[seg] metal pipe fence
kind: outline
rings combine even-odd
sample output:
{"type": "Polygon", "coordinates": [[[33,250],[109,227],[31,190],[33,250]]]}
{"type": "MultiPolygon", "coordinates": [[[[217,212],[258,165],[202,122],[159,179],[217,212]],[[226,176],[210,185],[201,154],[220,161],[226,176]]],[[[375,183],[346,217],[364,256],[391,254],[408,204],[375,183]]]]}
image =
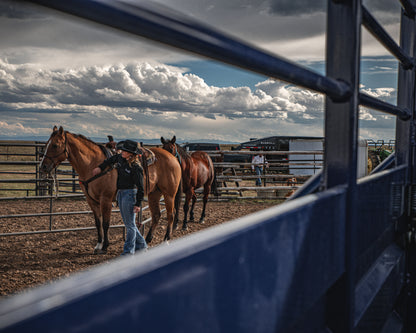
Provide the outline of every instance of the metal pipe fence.
{"type": "Polygon", "coordinates": [[[415,67],[415,1],[401,0],[400,46],[392,41],[359,0],[327,0],[326,59],[326,75],[321,75],[218,31],[180,13],[143,3],[97,0],[31,0],[37,4],[226,63],[325,94],[325,143],[324,164],[318,192],[298,199],[276,208],[202,234],[171,246],[157,249],[140,260],[140,265],[131,265],[131,261],[119,262],[62,283],[56,288],[45,288],[2,304],[5,330],[31,332],[35,326],[53,332],[64,326],[71,330],[88,329],[126,330],[136,329],[138,320],[143,329],[175,332],[196,331],[202,327],[209,331],[221,330],[251,332],[253,328],[263,332],[415,332],[416,280],[415,222],[416,212],[414,205],[416,172],[414,151],[415,67]],[[396,116],[395,166],[357,182],[357,161],[359,104],[396,116]],[[361,29],[363,25],[399,60],[397,106],[388,104],[360,92],[361,29]],[[98,314],[82,311],[97,304],[102,306],[98,314]],[[172,314],[162,321],[158,320],[161,311],[172,314]],[[141,286],[135,293],[131,292],[131,285],[141,286]],[[185,312],[191,320],[178,320],[185,312]],[[52,304],[48,309],[34,304],[52,304]],[[114,307],[114,304],[129,304],[129,307],[114,307]]]}
{"type": "MultiPolygon", "coordinates": [[[[313,174],[322,168],[322,159],[323,151],[225,151],[208,151],[214,162],[213,162],[218,179],[223,183],[236,181],[235,175],[245,181],[255,181],[256,178],[261,178],[264,185],[274,183],[282,183],[281,175],[287,174],[287,178],[294,177],[288,173],[291,171],[307,171],[313,174]],[[263,153],[269,158],[268,163],[268,167],[264,169],[264,173],[259,176],[250,175],[251,162],[247,162],[250,158],[259,153],[263,153]],[[240,162],[221,162],[229,156],[239,156],[245,158],[240,162]],[[290,156],[304,156],[304,159],[290,160],[290,156]]],[[[76,173],[67,161],[63,162],[56,171],[56,182],[50,179],[44,178],[45,176],[40,173],[38,166],[40,162],[39,157],[44,144],[38,143],[29,143],[21,144],[13,142],[14,143],[1,143],[1,147],[9,148],[12,147],[26,147],[34,150],[32,154],[24,154],[24,155],[9,153],[7,155],[13,157],[13,161],[4,161],[0,160],[0,168],[4,167],[0,174],[0,184],[6,184],[0,187],[0,200],[9,199],[12,197],[1,196],[5,192],[26,192],[26,196],[22,195],[16,196],[12,198],[27,198],[32,196],[41,197],[48,196],[52,187],[56,187],[56,197],[60,197],[65,194],[69,193],[82,195],[78,177],[76,173]],[[32,171],[4,170],[8,167],[16,167],[21,168],[30,167],[32,171]],[[9,175],[15,175],[36,176],[33,178],[10,178],[9,175]],[[23,157],[29,157],[31,160],[15,160],[23,157]],[[17,185],[22,184],[29,185],[22,188],[13,185],[17,185]]],[[[301,184],[303,181],[303,177],[298,177],[301,184]]],[[[219,192],[224,191],[230,191],[219,188],[219,192]]],[[[262,192],[261,188],[256,192],[262,192]]],[[[244,189],[239,192],[241,198],[241,193],[244,189]]]]}
{"type": "MultiPolygon", "coordinates": [[[[52,229],[52,217],[65,216],[84,215],[93,214],[91,210],[85,211],[55,212],[53,212],[53,200],[56,198],[52,196],[49,197],[50,201],[49,212],[45,213],[19,214],[12,214],[0,215],[0,220],[13,219],[25,219],[33,217],[49,217],[49,229],[41,230],[18,232],[14,232],[0,233],[0,237],[7,236],[13,236],[32,235],[36,234],[57,233],[76,231],[96,230],[96,226],[90,227],[82,227],[59,229],[52,229]]],[[[144,206],[139,214],[137,214],[137,224],[140,225],[141,231],[144,232],[146,225],[151,221],[151,217],[143,220],[143,211],[149,210],[149,206],[144,206]]],[[[110,228],[126,228],[122,223],[117,225],[110,225],[110,228]]],[[[121,211],[118,209],[112,209],[112,213],[118,213],[121,211]]],[[[39,197],[36,199],[47,199],[44,197],[39,197]]],[[[165,209],[161,209],[161,213],[167,210],[165,209]]],[[[163,204],[163,200],[161,200],[161,204],[163,204]]]]}
{"type": "MultiPolygon", "coordinates": [[[[40,161],[36,160],[41,153],[37,150],[45,145],[37,143],[13,144],[1,143],[2,148],[16,147],[36,148],[35,152],[31,154],[8,153],[6,156],[16,158],[29,157],[32,161],[0,161],[0,166],[34,167],[33,171],[1,171],[0,176],[0,184],[21,184],[34,185],[34,188],[15,188],[11,189],[1,186],[0,191],[19,192],[26,192],[26,196],[21,195],[13,197],[0,197],[0,201],[15,200],[40,199],[49,200],[49,212],[45,213],[17,214],[0,215],[0,221],[13,218],[26,219],[33,217],[49,217],[49,229],[36,231],[0,233],[0,236],[25,235],[33,234],[54,233],[82,230],[94,230],[95,227],[83,227],[67,229],[52,229],[52,221],[54,217],[93,214],[91,211],[54,212],[54,199],[71,199],[84,197],[79,185],[79,180],[74,170],[62,170],[58,168],[56,180],[42,178],[37,167],[40,161]],[[18,174],[36,176],[35,178],[12,178],[4,179],[5,176],[18,174]]],[[[299,160],[296,164],[285,161],[277,163],[271,161],[268,168],[263,168],[266,172],[259,176],[246,173],[250,170],[251,163],[214,162],[215,170],[220,171],[217,175],[217,191],[218,197],[210,196],[210,200],[244,199],[249,200],[261,198],[276,199],[286,199],[286,194],[298,188],[307,178],[298,176],[298,182],[290,185],[285,185],[288,179],[293,178],[293,175],[286,175],[281,173],[280,169],[287,171],[287,167],[296,166],[300,169],[303,167],[307,169],[318,169],[322,167],[322,160],[312,162],[308,160],[299,160]],[[259,178],[263,179],[263,186],[258,188],[249,184],[259,178]],[[234,174],[227,174],[228,169],[235,170],[234,174]],[[230,181],[235,186],[229,186],[230,181]]],[[[295,151],[291,152],[267,151],[261,152],[271,157],[292,155],[318,156],[322,156],[323,151],[295,151]]],[[[250,157],[260,152],[242,151],[214,151],[209,154],[215,159],[223,160],[226,155],[238,155],[250,157]]],[[[64,161],[63,167],[68,167],[69,163],[64,161]]],[[[124,227],[122,224],[110,228],[124,227]]],[[[201,193],[203,189],[198,189],[196,193],[201,193]]],[[[113,213],[120,212],[116,208],[113,213]]],[[[148,220],[139,223],[146,224],[148,220]]],[[[147,205],[144,210],[148,209],[147,205]]]]}

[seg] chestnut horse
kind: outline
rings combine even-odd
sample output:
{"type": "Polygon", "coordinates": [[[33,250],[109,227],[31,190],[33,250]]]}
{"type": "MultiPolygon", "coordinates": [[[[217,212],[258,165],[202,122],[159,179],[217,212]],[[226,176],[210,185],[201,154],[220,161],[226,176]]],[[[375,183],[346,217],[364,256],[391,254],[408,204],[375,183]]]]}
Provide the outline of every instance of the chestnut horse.
{"type": "MultiPolygon", "coordinates": [[[[106,157],[99,145],[83,136],[71,133],[55,126],[51,135],[46,143],[43,157],[40,167],[40,171],[49,173],[62,162],[67,159],[78,174],[82,190],[93,213],[98,234],[98,242],[94,250],[95,253],[105,253],[109,245],[108,232],[112,207],[112,203],[115,199],[117,190],[116,186],[117,170],[112,170],[89,182],[92,178],[92,170],[104,161],[106,157]]],[[[181,168],[176,158],[160,148],[151,148],[156,158],[155,163],[148,166],[148,174],[144,176],[144,184],[149,184],[149,188],[145,187],[145,195],[147,195],[152,218],[152,222],[146,238],[147,243],[152,241],[154,231],[161,217],[159,201],[163,193],[167,213],[168,225],[164,239],[169,241],[172,231],[174,208],[174,201],[181,179],[181,168]],[[150,182],[145,181],[147,176],[150,182]]]]}
{"type": "Polygon", "coordinates": [[[204,223],[206,205],[208,200],[208,196],[211,190],[211,186],[216,189],[214,166],[210,157],[206,152],[200,151],[195,151],[190,154],[181,147],[176,144],[176,136],[173,136],[172,140],[166,140],[161,136],[161,141],[164,149],[168,151],[173,155],[177,157],[180,163],[182,171],[182,189],[186,196],[183,208],[184,211],[183,230],[187,230],[187,216],[189,208],[189,203],[192,197],[192,205],[189,214],[189,218],[192,223],[194,220],[194,208],[197,197],[196,198],[195,190],[200,187],[204,186],[203,195],[203,208],[199,223],[204,223]]]}

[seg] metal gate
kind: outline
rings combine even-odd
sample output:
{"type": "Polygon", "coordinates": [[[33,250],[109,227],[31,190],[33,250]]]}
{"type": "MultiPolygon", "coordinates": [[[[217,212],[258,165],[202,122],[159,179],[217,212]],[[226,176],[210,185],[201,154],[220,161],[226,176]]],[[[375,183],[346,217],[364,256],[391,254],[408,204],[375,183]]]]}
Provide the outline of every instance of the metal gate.
{"type": "Polygon", "coordinates": [[[185,238],[131,259],[120,260],[5,300],[0,302],[0,327],[3,332],[90,332],[142,330],[152,332],[364,332],[415,332],[415,231],[416,202],[414,156],[415,137],[414,112],[415,83],[414,78],[415,13],[413,0],[402,0],[401,43],[397,45],[359,0],[328,0],[327,31],[326,76],[319,75],[295,64],[229,37],[180,15],[157,10],[144,4],[135,6],[121,1],[91,0],[38,0],[33,2],[237,66],[325,94],[325,148],[323,173],[304,187],[302,193],[313,192],[276,207],[185,238]],[[358,105],[366,106],[396,116],[396,153],[374,174],[357,182],[358,105]],[[400,61],[397,106],[385,103],[359,91],[361,32],[362,24],[400,61]]]}

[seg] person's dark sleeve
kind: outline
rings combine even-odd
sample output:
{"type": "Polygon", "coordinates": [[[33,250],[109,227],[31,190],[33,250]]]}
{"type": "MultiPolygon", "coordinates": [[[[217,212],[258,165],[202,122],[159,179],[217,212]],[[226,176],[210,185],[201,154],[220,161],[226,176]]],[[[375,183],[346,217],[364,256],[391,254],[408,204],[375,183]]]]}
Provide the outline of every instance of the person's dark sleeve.
{"type": "Polygon", "coordinates": [[[109,158],[105,160],[98,166],[102,171],[109,166],[116,163],[118,161],[119,155],[114,155],[109,158]]]}
{"type": "Polygon", "coordinates": [[[143,169],[138,165],[134,168],[133,173],[133,180],[136,186],[137,186],[137,190],[136,201],[135,206],[140,206],[141,203],[144,197],[143,177],[143,169]]]}

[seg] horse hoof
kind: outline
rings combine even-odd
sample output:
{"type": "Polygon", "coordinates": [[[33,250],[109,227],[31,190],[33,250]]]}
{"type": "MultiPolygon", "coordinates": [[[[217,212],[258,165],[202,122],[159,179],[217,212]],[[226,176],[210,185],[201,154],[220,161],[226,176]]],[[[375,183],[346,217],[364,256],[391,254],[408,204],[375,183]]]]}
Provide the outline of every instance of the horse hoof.
{"type": "Polygon", "coordinates": [[[199,220],[199,224],[204,224],[204,219],[200,219],[202,220],[199,220]]]}
{"type": "Polygon", "coordinates": [[[188,228],[185,224],[182,228],[182,231],[187,231],[188,229],[188,228]]]}

